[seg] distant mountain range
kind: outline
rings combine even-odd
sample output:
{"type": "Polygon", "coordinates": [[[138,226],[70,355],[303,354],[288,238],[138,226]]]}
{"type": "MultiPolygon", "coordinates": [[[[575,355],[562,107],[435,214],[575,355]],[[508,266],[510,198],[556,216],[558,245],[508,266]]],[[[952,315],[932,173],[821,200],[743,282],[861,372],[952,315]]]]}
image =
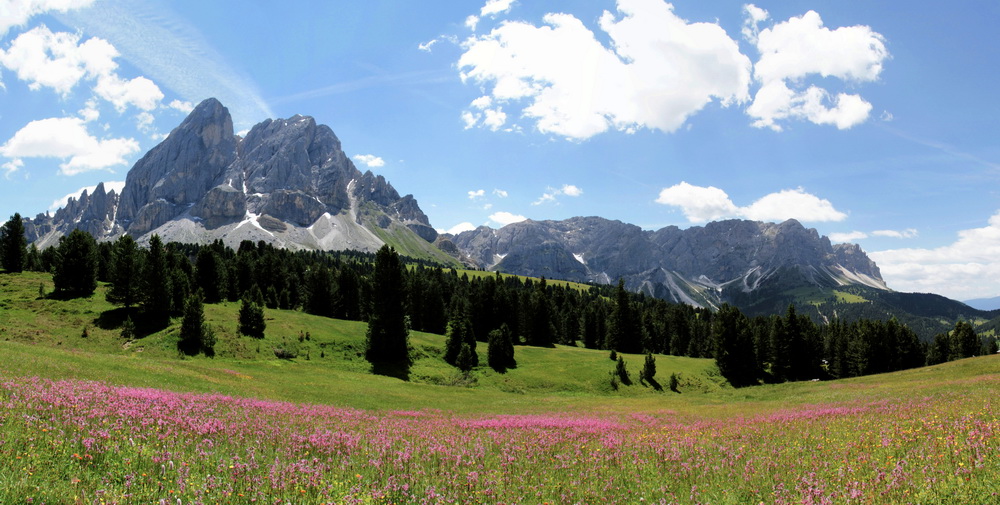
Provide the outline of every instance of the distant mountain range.
{"type": "Polygon", "coordinates": [[[243,240],[262,241],[289,249],[374,251],[387,242],[405,255],[450,264],[523,275],[604,284],[622,281],[631,290],[690,305],[717,307],[728,301],[750,314],[781,313],[790,302],[819,320],[898,317],[926,337],[950,328],[956,319],[992,318],[996,315],[935,295],[894,293],[887,287],[876,264],[855,244],[835,244],[792,219],[779,224],[737,220],[722,221],[683,230],[673,226],[654,231],[598,217],[578,217],[560,221],[526,221],[494,229],[485,226],[453,236],[437,233],[412,195],[401,196],[383,177],[356,169],[331,129],[306,116],[265,121],[253,127],[244,138],[235,135],[229,111],[214,98],[201,102],[175,130],[131,167],[120,195],[100,185],[90,194],[85,191],[59,211],[24,220],[29,242],[45,248],[73,229],[83,229],[101,240],[112,240],[126,232],[144,243],[155,232],[166,242],[209,243],[218,239],[235,248],[243,240]]]}

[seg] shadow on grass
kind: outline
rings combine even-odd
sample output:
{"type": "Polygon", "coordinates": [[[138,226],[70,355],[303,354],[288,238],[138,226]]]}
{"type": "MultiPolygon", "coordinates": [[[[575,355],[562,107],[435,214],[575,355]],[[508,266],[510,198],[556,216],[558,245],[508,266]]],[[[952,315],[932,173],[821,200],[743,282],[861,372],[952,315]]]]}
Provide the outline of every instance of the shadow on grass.
{"type": "Polygon", "coordinates": [[[391,377],[405,381],[409,381],[410,371],[410,363],[386,362],[373,362],[371,370],[373,374],[391,377]]]}
{"type": "Polygon", "coordinates": [[[146,317],[134,307],[128,309],[120,307],[102,312],[98,317],[94,319],[93,324],[98,327],[105,330],[110,330],[121,329],[127,319],[131,318],[135,327],[135,337],[142,338],[163,329],[170,325],[157,324],[150,318],[146,317]]]}

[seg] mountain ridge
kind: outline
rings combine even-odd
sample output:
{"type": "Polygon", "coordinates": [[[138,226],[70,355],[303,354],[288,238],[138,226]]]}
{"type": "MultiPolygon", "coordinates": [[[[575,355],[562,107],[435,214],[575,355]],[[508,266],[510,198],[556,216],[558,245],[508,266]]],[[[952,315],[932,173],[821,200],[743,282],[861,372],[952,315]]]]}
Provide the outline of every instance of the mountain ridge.
{"type": "Polygon", "coordinates": [[[70,230],[80,228],[105,241],[127,233],[144,243],[154,232],[166,241],[209,243],[217,239],[234,248],[243,240],[262,241],[286,248],[330,250],[352,249],[372,252],[388,242],[405,254],[454,264],[452,259],[433,245],[438,235],[412,195],[401,196],[382,175],[359,171],[344,152],[339,139],[328,126],[317,124],[313,117],[297,115],[287,119],[268,119],[256,125],[242,138],[234,134],[230,113],[217,99],[209,98],[200,103],[161,143],[153,147],[130,168],[122,193],[106,192],[102,183],[92,194],[83,193],[53,215],[41,214],[25,222],[28,240],[42,247],[53,245],[70,230]]]}

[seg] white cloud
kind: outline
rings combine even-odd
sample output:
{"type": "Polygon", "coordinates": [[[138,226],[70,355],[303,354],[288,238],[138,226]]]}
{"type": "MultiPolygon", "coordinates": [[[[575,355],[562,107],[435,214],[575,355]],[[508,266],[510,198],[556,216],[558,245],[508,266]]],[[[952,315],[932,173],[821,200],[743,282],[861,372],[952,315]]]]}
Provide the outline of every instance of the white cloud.
{"type": "Polygon", "coordinates": [[[433,46],[440,40],[436,38],[427,42],[418,44],[418,49],[425,52],[431,52],[433,46]]]}
{"type": "Polygon", "coordinates": [[[84,108],[79,111],[78,112],[81,118],[86,122],[92,122],[97,120],[100,116],[96,100],[93,98],[84,103],[84,108]]]}
{"type": "Polygon", "coordinates": [[[168,107],[186,114],[189,114],[194,109],[194,105],[192,102],[175,99],[168,104],[168,107]]]}
{"type": "Polygon", "coordinates": [[[32,16],[51,11],[58,11],[65,12],[71,9],[83,8],[92,4],[94,0],[5,0],[3,5],[0,9],[0,39],[13,27],[23,26],[32,16]]]}
{"type": "Polygon", "coordinates": [[[0,166],[5,172],[5,177],[9,180],[13,173],[24,167],[23,160],[19,159],[14,159],[7,162],[0,166]]]}
{"type": "Polygon", "coordinates": [[[752,4],[746,4],[744,7],[744,24],[741,32],[745,39],[752,44],[756,44],[759,33],[759,24],[765,21],[770,17],[767,11],[752,4]]]}
{"type": "Polygon", "coordinates": [[[545,26],[536,26],[523,22],[505,22],[486,35],[472,37],[462,45],[465,50],[458,62],[461,78],[487,89],[494,102],[521,106],[520,116],[533,120],[538,131],[583,140],[613,128],[630,133],[642,128],[672,132],[684,124],[688,117],[715,100],[725,105],[748,100],[752,64],[720,26],[709,23],[690,23],[674,14],[672,5],[659,0],[618,0],[619,17],[607,11],[600,17],[599,26],[611,41],[607,47],[577,18],[568,14],[548,14],[543,18],[545,26]]]}
{"type": "Polygon", "coordinates": [[[453,235],[456,235],[465,231],[475,230],[476,226],[471,223],[467,222],[462,222],[446,230],[436,230],[440,233],[445,233],[453,235]]]}
{"type": "Polygon", "coordinates": [[[580,197],[584,191],[575,185],[565,184],[560,188],[548,188],[546,192],[536,201],[531,204],[534,205],[540,205],[544,203],[557,201],[557,197],[561,195],[572,197],[580,197]]]}
{"type": "Polygon", "coordinates": [[[883,237],[905,239],[916,238],[918,235],[918,230],[911,228],[903,230],[877,230],[872,232],[872,235],[883,237]]]}
{"type": "Polygon", "coordinates": [[[561,189],[561,193],[566,196],[575,197],[581,196],[583,193],[582,189],[574,185],[570,185],[566,184],[561,189]]]}
{"type": "Polygon", "coordinates": [[[826,89],[811,85],[805,88],[804,79],[809,76],[831,77],[853,83],[870,82],[878,79],[884,63],[889,57],[884,37],[867,26],[840,27],[834,30],[825,27],[819,14],[812,10],[799,17],[794,17],[758,32],[757,25],[767,19],[767,12],[748,4],[745,8],[746,19],[743,34],[745,38],[756,46],[761,56],[754,66],[754,77],[761,85],[746,112],[754,119],[754,127],[766,127],[779,131],[783,128],[779,122],[788,119],[805,119],[817,124],[828,124],[845,129],[864,122],[869,116],[872,105],[856,94],[831,93],[826,89]]]}
{"type": "Polygon", "coordinates": [[[145,111],[136,115],[136,124],[138,129],[143,132],[150,135],[156,134],[153,124],[155,117],[150,113],[145,111]]]}
{"type": "Polygon", "coordinates": [[[1000,211],[989,219],[987,226],[960,231],[955,243],[932,249],[919,249],[915,248],[887,250],[869,253],[870,257],[878,264],[883,277],[893,289],[909,292],[931,292],[961,300],[983,297],[990,297],[1000,295],[1000,211]]]}
{"type": "Polygon", "coordinates": [[[93,90],[96,95],[113,104],[120,113],[130,105],[146,111],[156,109],[164,96],[157,85],[145,77],[139,77],[127,80],[116,75],[118,51],[107,41],[95,37],[80,43],[80,35],[62,32],[54,33],[44,26],[39,26],[18,36],[6,51],[0,49],[0,64],[15,72],[19,79],[28,82],[29,89],[36,90],[47,87],[65,97],[82,80],[96,81],[93,90]]]}
{"type": "Polygon", "coordinates": [[[507,198],[509,195],[507,191],[499,189],[494,189],[492,193],[496,196],[500,198],[507,198]]]}
{"type": "Polygon", "coordinates": [[[465,124],[465,129],[469,129],[476,125],[481,117],[481,115],[467,111],[464,111],[461,116],[463,121],[465,124]]]}
{"type": "Polygon", "coordinates": [[[499,107],[495,109],[488,109],[484,111],[483,125],[489,128],[493,131],[497,130],[505,124],[507,115],[499,107]]]}
{"type": "Polygon", "coordinates": [[[705,222],[738,216],[738,209],[723,190],[713,186],[705,187],[696,186],[683,182],[662,190],[655,203],[680,207],[686,218],[691,222],[705,222]]]}
{"type": "Polygon", "coordinates": [[[480,16],[494,16],[508,12],[511,8],[515,0],[488,0],[484,6],[480,9],[480,16]]]}
{"type": "Polygon", "coordinates": [[[468,193],[468,198],[471,200],[475,200],[475,199],[484,197],[485,193],[485,190],[481,189],[477,190],[471,191],[466,192],[468,193]]]}
{"type": "MultiPolygon", "coordinates": [[[[70,198],[79,198],[83,191],[87,191],[91,196],[98,186],[96,185],[81,188],[75,192],[67,194],[63,197],[53,201],[49,208],[49,212],[54,212],[66,206],[70,198]]],[[[111,181],[109,182],[104,182],[105,191],[110,193],[112,191],[116,192],[120,196],[125,185],[125,181],[111,181]]]]}
{"type": "Polygon", "coordinates": [[[853,232],[839,233],[830,233],[827,237],[834,243],[852,243],[863,239],[868,238],[868,234],[860,231],[851,231],[853,232]]]}
{"type": "Polygon", "coordinates": [[[524,221],[527,219],[525,216],[513,214],[505,211],[501,211],[490,215],[489,219],[498,224],[502,226],[519,222],[524,221]]]}
{"type": "Polygon", "coordinates": [[[99,139],[90,135],[85,126],[84,119],[69,117],[43,119],[30,122],[0,147],[0,154],[10,158],[41,157],[52,157],[67,160],[60,165],[60,173],[67,175],[75,175],[89,170],[106,169],[114,166],[128,164],[126,157],[139,151],[139,144],[132,138],[117,138],[99,139]]]}
{"type": "Polygon", "coordinates": [[[466,19],[464,25],[472,31],[475,31],[477,26],[480,19],[477,15],[469,15],[466,19]]]}
{"type": "Polygon", "coordinates": [[[714,186],[702,187],[682,182],[661,191],[655,202],[662,204],[679,207],[689,222],[696,223],[733,218],[742,218],[763,221],[781,221],[792,219],[809,222],[843,221],[847,215],[835,209],[830,201],[805,192],[804,189],[784,190],[766,195],[745,207],[736,206],[725,191],[714,186]]]}
{"type": "Polygon", "coordinates": [[[492,98],[488,95],[484,95],[472,101],[470,105],[475,108],[482,110],[487,108],[492,105],[492,98]]]}
{"type": "Polygon", "coordinates": [[[761,221],[783,221],[787,219],[795,219],[808,222],[820,222],[841,221],[847,218],[847,215],[835,209],[830,201],[805,192],[802,188],[791,190],[783,190],[779,192],[769,194],[754,202],[749,206],[741,209],[740,215],[749,219],[761,221]]]}
{"type": "Polygon", "coordinates": [[[385,164],[384,160],[380,157],[370,154],[360,154],[353,156],[353,159],[360,163],[365,165],[370,168],[374,168],[383,167],[385,164]]]}

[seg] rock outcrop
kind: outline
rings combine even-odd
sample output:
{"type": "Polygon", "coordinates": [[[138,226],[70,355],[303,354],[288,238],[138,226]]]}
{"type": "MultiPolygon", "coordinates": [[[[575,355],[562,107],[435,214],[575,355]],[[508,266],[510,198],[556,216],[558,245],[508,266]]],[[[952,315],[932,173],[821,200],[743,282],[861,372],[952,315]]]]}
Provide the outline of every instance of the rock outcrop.
{"type": "Polygon", "coordinates": [[[125,232],[142,241],[155,232],[164,240],[207,243],[219,238],[233,247],[243,240],[263,241],[290,248],[375,250],[388,240],[405,254],[451,261],[449,257],[431,244],[438,236],[412,195],[400,196],[384,177],[356,169],[332,129],[305,115],[257,123],[243,139],[234,134],[230,112],[216,99],[206,99],[164,140],[143,156],[129,171],[122,194],[106,193],[102,184],[91,196],[85,192],[53,216],[41,215],[28,222],[29,240],[48,246],[76,227],[86,230],[99,239],[112,239],[125,232]]]}
{"type": "Polygon", "coordinates": [[[777,224],[738,220],[728,220],[682,230],[674,226],[654,231],[643,231],[637,226],[596,217],[580,217],[559,221],[525,221],[494,230],[484,226],[451,238],[459,250],[479,267],[511,273],[607,284],[623,279],[629,289],[684,303],[713,306],[725,301],[729,292],[749,293],[792,274],[801,285],[831,286],[859,284],[887,290],[877,267],[858,246],[846,244],[832,245],[828,239],[792,220],[777,224]]]}

